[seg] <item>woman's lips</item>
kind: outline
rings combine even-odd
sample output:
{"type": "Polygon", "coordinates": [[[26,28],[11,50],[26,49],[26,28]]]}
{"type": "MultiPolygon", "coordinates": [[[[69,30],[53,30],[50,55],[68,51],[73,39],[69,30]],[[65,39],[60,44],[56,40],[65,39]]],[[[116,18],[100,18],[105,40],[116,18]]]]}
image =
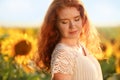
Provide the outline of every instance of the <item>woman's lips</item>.
{"type": "Polygon", "coordinates": [[[77,33],[77,29],[76,31],[71,31],[68,33],[73,34],[77,33]]]}

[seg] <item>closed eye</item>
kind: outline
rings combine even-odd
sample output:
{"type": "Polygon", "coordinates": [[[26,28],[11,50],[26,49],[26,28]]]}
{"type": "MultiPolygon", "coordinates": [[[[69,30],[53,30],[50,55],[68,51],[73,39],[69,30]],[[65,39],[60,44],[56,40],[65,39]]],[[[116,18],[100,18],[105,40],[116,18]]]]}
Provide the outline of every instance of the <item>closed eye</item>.
{"type": "Polygon", "coordinates": [[[75,21],[79,21],[81,18],[82,17],[78,16],[74,18],[75,21]]]}
{"type": "Polygon", "coordinates": [[[62,20],[60,21],[62,24],[66,24],[70,22],[67,20],[62,20]]]}

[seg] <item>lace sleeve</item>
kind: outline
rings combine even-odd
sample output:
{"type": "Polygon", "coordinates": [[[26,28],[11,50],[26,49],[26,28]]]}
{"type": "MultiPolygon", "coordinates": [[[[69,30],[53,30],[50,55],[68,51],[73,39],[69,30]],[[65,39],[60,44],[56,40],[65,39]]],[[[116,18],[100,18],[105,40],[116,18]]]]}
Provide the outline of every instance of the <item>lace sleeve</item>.
{"type": "Polygon", "coordinates": [[[70,53],[65,51],[66,50],[55,50],[52,55],[51,65],[51,69],[52,77],[54,73],[58,73],[59,71],[59,73],[68,74],[73,74],[73,65],[74,67],[73,61],[73,57],[70,53]]]}

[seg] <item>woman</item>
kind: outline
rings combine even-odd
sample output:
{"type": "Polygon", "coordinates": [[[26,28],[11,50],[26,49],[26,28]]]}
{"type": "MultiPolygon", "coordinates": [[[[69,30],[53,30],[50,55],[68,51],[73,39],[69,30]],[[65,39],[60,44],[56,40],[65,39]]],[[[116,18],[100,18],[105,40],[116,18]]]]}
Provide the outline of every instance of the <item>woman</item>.
{"type": "Polygon", "coordinates": [[[42,67],[41,65],[39,66],[51,72],[52,77],[50,78],[53,80],[103,80],[100,65],[96,59],[92,55],[96,53],[100,53],[101,51],[99,43],[99,39],[97,35],[97,31],[95,29],[91,24],[89,20],[85,10],[82,2],[78,0],[53,0],[48,10],[40,30],[39,42],[38,46],[39,44],[38,52],[39,50],[39,64],[42,64],[42,67]]]}

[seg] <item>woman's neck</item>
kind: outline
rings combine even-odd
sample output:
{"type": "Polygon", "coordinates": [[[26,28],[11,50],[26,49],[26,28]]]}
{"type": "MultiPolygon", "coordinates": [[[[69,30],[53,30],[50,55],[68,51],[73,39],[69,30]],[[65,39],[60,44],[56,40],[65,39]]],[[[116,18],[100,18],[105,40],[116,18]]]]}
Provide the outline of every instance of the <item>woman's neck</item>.
{"type": "Polygon", "coordinates": [[[79,39],[64,39],[64,38],[60,40],[60,43],[63,43],[69,46],[78,46],[79,44],[79,39]]]}

